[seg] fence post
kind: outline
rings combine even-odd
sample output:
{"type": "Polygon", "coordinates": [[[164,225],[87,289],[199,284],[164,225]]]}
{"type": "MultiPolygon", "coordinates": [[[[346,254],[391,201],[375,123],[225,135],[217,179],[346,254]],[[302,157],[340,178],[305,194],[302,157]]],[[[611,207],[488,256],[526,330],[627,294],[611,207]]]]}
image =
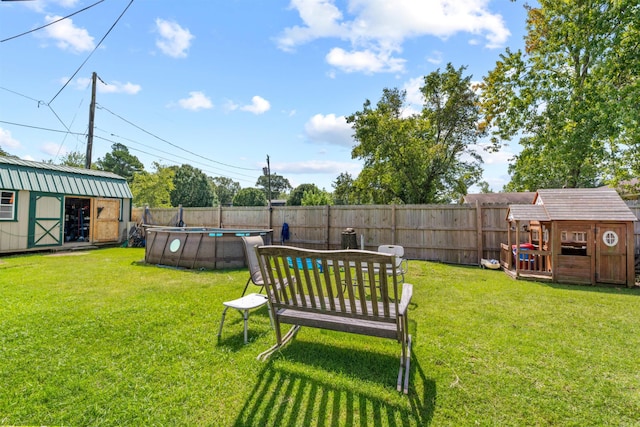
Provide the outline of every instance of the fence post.
{"type": "Polygon", "coordinates": [[[396,245],[396,204],[392,204],[391,228],[391,243],[392,245],[396,245]]]}
{"type": "Polygon", "coordinates": [[[482,215],[482,209],[480,205],[478,200],[476,200],[476,230],[478,254],[478,265],[482,264],[480,263],[483,256],[483,238],[482,215]]]}
{"type": "Polygon", "coordinates": [[[330,214],[330,205],[326,205],[325,209],[326,211],[326,216],[325,214],[326,219],[325,236],[325,246],[326,250],[330,250],[330,225],[331,221],[330,214]]]}

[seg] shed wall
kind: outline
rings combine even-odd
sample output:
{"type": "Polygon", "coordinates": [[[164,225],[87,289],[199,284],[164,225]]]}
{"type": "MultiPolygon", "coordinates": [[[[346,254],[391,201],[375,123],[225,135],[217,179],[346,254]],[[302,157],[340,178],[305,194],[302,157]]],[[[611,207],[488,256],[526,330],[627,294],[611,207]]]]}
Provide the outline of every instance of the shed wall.
{"type": "MultiPolygon", "coordinates": [[[[16,217],[16,221],[0,221],[0,253],[17,252],[28,250],[43,249],[39,248],[29,249],[29,242],[28,238],[29,228],[30,191],[17,191],[16,217]]],[[[131,220],[131,199],[119,200],[122,204],[122,220],[118,222],[117,239],[114,243],[126,240],[128,233],[128,225],[131,220]]],[[[38,204],[36,215],[47,215],[50,207],[45,204],[38,204]]],[[[54,244],[54,240],[50,239],[40,242],[54,244]]]]}
{"type": "Polygon", "coordinates": [[[0,252],[5,252],[26,249],[27,247],[29,212],[29,191],[17,191],[16,217],[17,221],[0,221],[0,252]]]}

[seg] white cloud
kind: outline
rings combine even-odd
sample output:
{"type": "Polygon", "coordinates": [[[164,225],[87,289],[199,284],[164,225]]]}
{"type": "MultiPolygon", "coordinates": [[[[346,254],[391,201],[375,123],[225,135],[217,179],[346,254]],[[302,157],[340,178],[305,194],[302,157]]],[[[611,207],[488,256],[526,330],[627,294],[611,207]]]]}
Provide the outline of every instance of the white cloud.
{"type": "Polygon", "coordinates": [[[6,148],[16,149],[21,147],[21,143],[13,137],[10,131],[2,128],[0,128],[0,146],[7,151],[6,148]]]}
{"type": "Polygon", "coordinates": [[[79,2],[79,0],[56,0],[58,1],[54,1],[54,3],[57,3],[64,7],[66,7],[68,8],[76,6],[79,2]]]}
{"type": "Polygon", "coordinates": [[[305,125],[305,132],[308,138],[313,141],[348,147],[352,147],[354,143],[352,136],[353,132],[351,125],[347,123],[345,116],[337,116],[333,114],[324,115],[320,114],[315,114],[305,125]]]}
{"type": "Polygon", "coordinates": [[[441,64],[442,62],[442,52],[438,51],[434,51],[431,56],[427,58],[427,61],[432,64],[437,65],[441,64]]]}
{"type": "Polygon", "coordinates": [[[326,59],[329,64],[338,68],[346,72],[362,72],[366,73],[387,72],[401,72],[404,68],[405,59],[389,57],[389,52],[374,52],[368,49],[360,51],[355,51],[347,52],[340,48],[334,48],[327,54],[326,59]]]}
{"type": "Polygon", "coordinates": [[[408,104],[420,106],[421,107],[424,103],[424,97],[420,89],[424,84],[424,77],[417,77],[409,80],[404,84],[403,88],[406,92],[406,100],[408,104]]]}
{"type": "Polygon", "coordinates": [[[258,115],[266,112],[266,111],[270,110],[271,106],[269,102],[265,99],[259,96],[254,96],[252,99],[252,104],[240,107],[241,110],[253,113],[258,115]]]}
{"type": "Polygon", "coordinates": [[[357,175],[362,167],[359,163],[353,162],[343,162],[316,160],[305,161],[286,163],[279,163],[272,168],[272,169],[276,168],[284,173],[293,174],[313,174],[317,173],[328,174],[338,174],[347,171],[353,174],[357,175]]]}
{"type": "Polygon", "coordinates": [[[482,157],[485,164],[489,165],[508,166],[509,162],[515,155],[515,153],[505,147],[503,147],[497,152],[486,151],[486,148],[490,145],[487,143],[482,143],[472,146],[482,157]]]}
{"type": "Polygon", "coordinates": [[[182,58],[187,56],[186,52],[189,48],[191,44],[191,40],[195,37],[191,34],[189,30],[182,28],[179,24],[158,18],[156,21],[156,29],[161,37],[156,40],[156,46],[164,53],[169,56],[176,58],[182,58]]]}
{"type": "Polygon", "coordinates": [[[141,90],[141,86],[139,85],[128,82],[127,83],[123,83],[116,81],[112,81],[111,83],[104,85],[98,85],[98,91],[102,93],[114,93],[137,94],[141,90]]]}
{"type": "MultiPolygon", "coordinates": [[[[100,93],[121,93],[134,95],[140,92],[142,86],[128,82],[126,83],[122,83],[118,81],[114,81],[106,83],[99,79],[97,86],[97,91],[100,93]]],[[[76,87],[82,90],[86,89],[91,83],[91,78],[78,78],[76,82],[76,87]]],[[[63,79],[63,84],[68,79],[63,79]]]]}
{"type": "Polygon", "coordinates": [[[333,37],[348,36],[348,29],[339,23],[342,19],[342,12],[334,5],[332,0],[292,0],[289,8],[298,10],[300,17],[306,26],[296,26],[285,29],[282,36],[277,39],[278,46],[285,51],[291,51],[298,45],[323,37],[333,37]]]}
{"type": "MultiPolygon", "coordinates": [[[[95,46],[93,37],[91,37],[86,29],[74,27],[72,19],[68,18],[49,26],[44,29],[46,35],[56,41],[56,46],[63,50],[68,50],[75,53],[79,53],[93,50],[95,46]]],[[[61,16],[53,16],[48,15],[44,18],[48,24],[61,18],[61,16]]]]}
{"type": "Polygon", "coordinates": [[[501,191],[506,184],[508,184],[511,178],[508,172],[509,164],[516,153],[503,147],[500,151],[495,153],[489,152],[479,152],[484,160],[483,170],[483,180],[487,181],[493,191],[501,191]]]}
{"type": "Polygon", "coordinates": [[[240,106],[232,101],[233,100],[228,100],[224,103],[223,107],[225,111],[225,112],[229,112],[237,110],[240,106]]]}
{"type": "MultiPolygon", "coordinates": [[[[461,32],[468,33],[473,39],[484,38],[486,47],[491,48],[503,47],[510,34],[501,15],[492,13],[488,10],[489,0],[431,0],[427,1],[405,0],[348,0],[344,12],[340,9],[335,0],[291,0],[290,8],[298,11],[302,24],[284,29],[276,41],[280,49],[291,52],[298,46],[322,38],[336,38],[350,43],[351,52],[339,47],[332,48],[326,58],[332,65],[351,71],[374,72],[400,72],[404,66],[404,59],[393,56],[402,51],[402,43],[407,39],[425,36],[433,36],[445,39],[461,32]]],[[[437,56],[431,60],[440,60],[437,56]]]]}
{"type": "Polygon", "coordinates": [[[65,8],[69,8],[76,7],[80,0],[34,0],[30,1],[25,1],[21,3],[26,7],[32,10],[40,13],[44,13],[46,8],[49,4],[56,5],[65,8]]]}
{"type": "Polygon", "coordinates": [[[65,149],[61,144],[52,142],[46,142],[40,146],[40,150],[46,154],[52,157],[63,156],[67,154],[68,150],[65,149]]]}
{"type": "Polygon", "coordinates": [[[178,102],[179,106],[184,109],[195,111],[203,109],[209,109],[213,108],[213,104],[209,98],[202,92],[198,91],[189,92],[189,98],[181,99],[178,102]]]}

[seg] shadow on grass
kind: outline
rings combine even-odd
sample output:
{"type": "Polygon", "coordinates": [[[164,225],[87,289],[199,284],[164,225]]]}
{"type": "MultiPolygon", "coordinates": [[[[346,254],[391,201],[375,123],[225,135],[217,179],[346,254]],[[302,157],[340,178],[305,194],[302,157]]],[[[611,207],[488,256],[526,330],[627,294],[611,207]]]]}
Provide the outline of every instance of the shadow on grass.
{"type": "Polygon", "coordinates": [[[530,282],[542,286],[549,287],[554,289],[578,292],[593,292],[597,293],[633,296],[637,297],[640,296],[640,286],[635,286],[630,288],[623,285],[604,284],[590,285],[564,284],[560,283],[532,281],[530,282]]]}
{"type": "MultiPolygon", "coordinates": [[[[234,309],[229,309],[226,314],[223,327],[221,332],[221,336],[216,336],[217,341],[216,345],[226,347],[233,351],[238,351],[245,347],[247,344],[252,342],[265,335],[274,336],[273,328],[266,329],[258,327],[257,318],[263,318],[262,323],[269,322],[268,308],[265,304],[264,306],[251,310],[248,319],[248,327],[247,331],[248,343],[244,343],[244,318],[242,312],[234,309]]],[[[218,322],[214,324],[216,335],[219,330],[222,310],[220,310],[220,317],[217,318],[218,322]]]]}
{"type": "Polygon", "coordinates": [[[235,421],[233,426],[263,426],[267,425],[290,426],[411,426],[429,426],[433,417],[436,399],[436,386],[433,380],[427,379],[417,359],[411,360],[411,384],[408,397],[395,391],[395,381],[400,358],[363,351],[306,342],[294,342],[285,347],[286,359],[277,359],[278,355],[272,356],[258,376],[256,383],[235,421]],[[348,380],[336,379],[336,373],[349,376],[348,380]],[[389,398],[389,392],[398,394],[398,398],[389,398]]]}

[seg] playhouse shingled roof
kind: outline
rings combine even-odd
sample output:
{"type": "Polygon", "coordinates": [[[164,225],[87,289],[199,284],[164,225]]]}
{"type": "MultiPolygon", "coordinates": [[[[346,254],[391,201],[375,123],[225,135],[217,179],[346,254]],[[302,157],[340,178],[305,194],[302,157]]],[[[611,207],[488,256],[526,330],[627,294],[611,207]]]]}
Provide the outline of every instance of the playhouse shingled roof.
{"type": "Polygon", "coordinates": [[[542,189],[538,190],[531,205],[509,205],[508,220],[561,221],[566,220],[591,221],[636,221],[637,218],[614,189],[606,187],[598,188],[558,189],[542,189]]]}

